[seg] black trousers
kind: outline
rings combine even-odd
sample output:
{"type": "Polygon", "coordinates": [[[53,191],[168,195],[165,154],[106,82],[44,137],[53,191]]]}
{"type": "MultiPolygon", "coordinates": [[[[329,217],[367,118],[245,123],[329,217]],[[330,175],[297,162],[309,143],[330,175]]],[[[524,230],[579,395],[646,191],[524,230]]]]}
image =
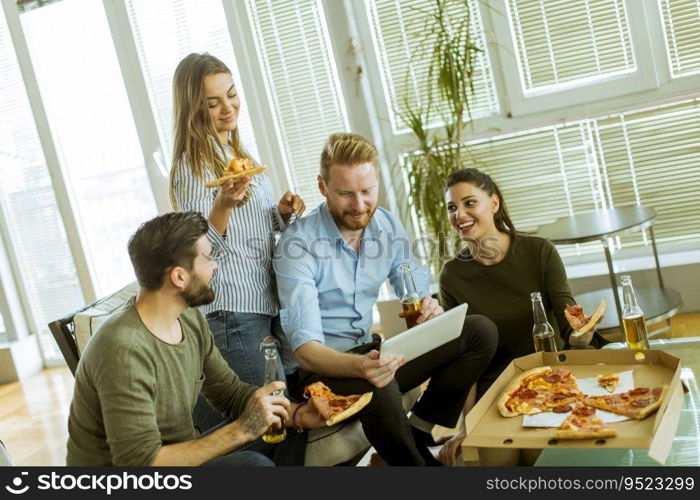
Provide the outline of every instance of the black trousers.
{"type": "MultiPolygon", "coordinates": [[[[425,465],[424,461],[415,444],[409,422],[402,404],[401,395],[430,379],[428,387],[413,409],[413,413],[425,421],[447,427],[454,427],[465,403],[470,387],[477,381],[494,354],[498,341],[498,331],[494,323],[484,316],[472,315],[466,317],[461,334],[458,338],[439,347],[407,363],[396,372],[395,380],[383,388],[377,388],[365,379],[326,377],[301,369],[287,379],[293,397],[301,398],[304,386],[320,380],[338,394],[344,395],[374,392],[372,400],[357,416],[369,441],[389,465],[425,465]]],[[[369,345],[359,351],[367,351],[375,346],[369,345]]]]}

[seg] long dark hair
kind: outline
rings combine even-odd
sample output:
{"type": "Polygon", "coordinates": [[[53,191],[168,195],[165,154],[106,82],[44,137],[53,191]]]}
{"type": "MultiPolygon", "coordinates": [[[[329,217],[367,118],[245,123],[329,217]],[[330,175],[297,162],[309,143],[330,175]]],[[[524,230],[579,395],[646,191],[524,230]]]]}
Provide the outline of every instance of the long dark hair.
{"type": "Polygon", "coordinates": [[[494,222],[498,231],[506,233],[513,237],[515,236],[516,232],[515,226],[510,218],[505,201],[498,186],[492,178],[487,174],[475,168],[469,168],[453,172],[447,177],[445,191],[457,184],[464,182],[469,183],[486,192],[489,196],[496,195],[499,200],[499,209],[494,215],[494,222]]]}

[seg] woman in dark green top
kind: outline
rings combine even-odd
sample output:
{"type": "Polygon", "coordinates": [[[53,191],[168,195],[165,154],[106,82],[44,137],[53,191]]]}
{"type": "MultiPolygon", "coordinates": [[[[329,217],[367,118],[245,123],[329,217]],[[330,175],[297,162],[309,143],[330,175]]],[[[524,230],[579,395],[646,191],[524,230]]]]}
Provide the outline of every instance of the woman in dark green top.
{"type": "MultiPolygon", "coordinates": [[[[498,327],[499,339],[497,351],[477,384],[477,401],[513,359],[535,352],[532,337],[533,318],[530,293],[540,291],[549,323],[561,334],[557,340],[559,348],[594,346],[599,347],[607,342],[592,330],[580,337],[570,337],[572,330],[563,314],[567,304],[575,304],[561,259],[555,247],[549,240],[516,232],[499,189],[490,176],[476,169],[467,169],[451,173],[446,182],[446,201],[449,220],[465,245],[465,249],[445,265],[440,275],[440,297],[443,308],[447,310],[465,302],[469,304],[469,314],[481,314],[491,319],[498,327]]],[[[440,454],[453,462],[456,451],[455,443],[459,438],[458,434],[440,454]]]]}

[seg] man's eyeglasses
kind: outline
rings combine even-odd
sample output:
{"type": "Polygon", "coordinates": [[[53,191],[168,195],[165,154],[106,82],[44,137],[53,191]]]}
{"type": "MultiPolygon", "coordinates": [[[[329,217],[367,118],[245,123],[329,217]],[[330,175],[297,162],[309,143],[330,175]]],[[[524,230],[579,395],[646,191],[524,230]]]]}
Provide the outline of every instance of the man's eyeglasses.
{"type": "Polygon", "coordinates": [[[220,250],[212,250],[209,255],[202,253],[201,254],[204,258],[211,262],[217,261],[217,262],[221,260],[224,255],[224,252],[220,250]]]}

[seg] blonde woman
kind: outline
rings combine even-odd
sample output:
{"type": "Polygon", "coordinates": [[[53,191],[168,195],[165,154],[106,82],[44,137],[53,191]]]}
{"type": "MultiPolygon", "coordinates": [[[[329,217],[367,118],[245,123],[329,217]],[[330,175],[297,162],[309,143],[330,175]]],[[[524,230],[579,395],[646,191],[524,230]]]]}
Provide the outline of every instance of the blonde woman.
{"type": "MultiPolygon", "coordinates": [[[[250,158],[239,140],[238,120],[241,103],[231,72],[225,64],[212,55],[193,53],[184,58],[176,68],[173,84],[174,134],[173,162],[170,177],[170,197],[174,209],[201,212],[209,221],[208,235],[220,266],[211,283],[216,295],[214,302],[201,308],[206,317],[218,348],[231,367],[244,382],[263,386],[264,359],[259,350],[260,342],[271,334],[281,343],[283,359],[289,353],[278,319],[278,306],[271,263],[275,232],[282,232],[294,217],[300,217],[305,209],[303,199],[287,191],[277,204],[273,204],[271,182],[265,174],[228,182],[219,188],[206,189],[204,183],[221,176],[231,158],[250,158]]],[[[225,418],[215,412],[201,397],[194,412],[195,425],[203,432],[225,418]]]]}

